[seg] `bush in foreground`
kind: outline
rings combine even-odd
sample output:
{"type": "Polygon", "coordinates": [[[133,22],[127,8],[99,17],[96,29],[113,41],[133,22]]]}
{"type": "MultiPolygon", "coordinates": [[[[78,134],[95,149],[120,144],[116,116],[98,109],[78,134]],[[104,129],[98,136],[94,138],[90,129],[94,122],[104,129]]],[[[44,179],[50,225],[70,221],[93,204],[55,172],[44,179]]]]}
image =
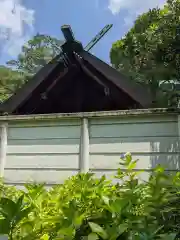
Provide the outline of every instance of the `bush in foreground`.
{"type": "Polygon", "coordinates": [[[133,161],[130,154],[126,154],[120,164],[128,170],[123,172],[119,167],[117,175],[113,177],[119,179],[119,184],[114,184],[104,177],[98,179],[91,174],[79,174],[65,181],[63,185],[58,185],[48,190],[41,184],[27,184],[24,191],[0,184],[0,234],[7,235],[10,240],[15,240],[19,239],[24,240],[58,240],[85,239],[90,240],[103,239],[114,240],[119,239],[144,240],[165,239],[169,240],[178,239],[180,214],[179,203],[180,178],[178,173],[175,175],[168,175],[164,172],[163,168],[159,166],[155,169],[147,182],[138,180],[138,176],[139,172],[134,171],[137,161],[133,161]]]}

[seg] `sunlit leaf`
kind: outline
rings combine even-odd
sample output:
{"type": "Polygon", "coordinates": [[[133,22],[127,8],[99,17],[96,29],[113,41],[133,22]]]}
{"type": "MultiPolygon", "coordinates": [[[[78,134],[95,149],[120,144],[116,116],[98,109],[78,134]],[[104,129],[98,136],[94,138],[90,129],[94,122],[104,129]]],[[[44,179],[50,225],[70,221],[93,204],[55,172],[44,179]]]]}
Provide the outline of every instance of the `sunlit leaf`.
{"type": "Polygon", "coordinates": [[[99,238],[97,234],[95,233],[90,233],[88,236],[87,240],[98,240],[99,238]]]}
{"type": "Polygon", "coordinates": [[[95,223],[91,222],[89,222],[89,225],[92,231],[93,232],[100,236],[104,239],[108,239],[108,236],[106,232],[102,227],[95,223]]]}

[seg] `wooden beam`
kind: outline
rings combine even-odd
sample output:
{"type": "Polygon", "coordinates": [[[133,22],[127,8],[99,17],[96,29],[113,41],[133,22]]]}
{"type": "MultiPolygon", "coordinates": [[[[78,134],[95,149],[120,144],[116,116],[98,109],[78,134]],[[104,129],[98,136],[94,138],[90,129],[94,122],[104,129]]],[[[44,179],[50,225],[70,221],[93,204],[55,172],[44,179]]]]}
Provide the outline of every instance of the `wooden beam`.
{"type": "Polygon", "coordinates": [[[100,85],[109,92],[109,87],[105,84],[96,76],[92,73],[91,72],[85,65],[83,62],[83,59],[78,58],[78,57],[75,53],[74,55],[76,60],[79,64],[84,72],[90,77],[97,82],[98,82],[99,86],[100,85]]]}

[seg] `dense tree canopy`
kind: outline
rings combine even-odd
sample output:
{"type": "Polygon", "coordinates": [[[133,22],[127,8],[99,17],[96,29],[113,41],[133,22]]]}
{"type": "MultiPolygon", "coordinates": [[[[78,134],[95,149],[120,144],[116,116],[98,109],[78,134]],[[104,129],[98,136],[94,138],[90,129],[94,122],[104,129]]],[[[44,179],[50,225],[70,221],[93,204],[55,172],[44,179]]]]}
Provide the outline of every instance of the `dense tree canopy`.
{"type": "Polygon", "coordinates": [[[166,5],[162,9],[156,8],[152,9],[138,17],[130,31],[124,37],[113,44],[110,55],[112,65],[117,69],[123,72],[134,80],[147,85],[154,99],[158,101],[159,95],[161,90],[159,86],[160,80],[167,80],[173,79],[180,80],[180,71],[179,67],[180,59],[180,54],[178,54],[180,49],[180,0],[168,0],[166,5]]]}

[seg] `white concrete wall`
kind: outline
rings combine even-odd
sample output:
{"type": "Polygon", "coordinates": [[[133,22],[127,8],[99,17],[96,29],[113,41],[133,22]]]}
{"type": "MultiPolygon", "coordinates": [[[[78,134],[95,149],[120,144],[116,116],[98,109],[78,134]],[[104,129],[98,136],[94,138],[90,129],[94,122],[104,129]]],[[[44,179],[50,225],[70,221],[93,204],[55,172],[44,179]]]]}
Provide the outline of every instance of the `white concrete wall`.
{"type": "Polygon", "coordinates": [[[145,172],[140,175],[143,179],[147,179],[149,171],[158,164],[162,164],[170,170],[177,170],[180,166],[180,145],[178,133],[178,120],[177,116],[161,115],[163,116],[144,116],[121,118],[121,117],[105,119],[106,118],[95,119],[90,121],[90,167],[99,177],[105,173],[109,176],[113,175],[119,163],[121,153],[131,152],[134,159],[139,159],[136,170],[138,171],[145,170],[145,172]]]}
{"type": "Polygon", "coordinates": [[[78,172],[79,166],[79,153],[80,131],[80,121],[74,120],[70,121],[66,120],[67,121],[49,122],[46,121],[38,122],[29,121],[17,124],[13,123],[9,123],[8,130],[8,140],[7,153],[4,177],[6,182],[20,185],[28,181],[46,182],[51,185],[62,181],[68,177],[78,172]]]}
{"type": "Polygon", "coordinates": [[[41,120],[25,117],[19,120],[14,117],[0,117],[0,122],[3,126],[8,123],[7,132],[7,147],[4,145],[5,141],[3,136],[0,147],[1,155],[0,164],[5,166],[4,172],[2,171],[6,184],[22,185],[27,181],[45,182],[50,185],[61,182],[68,177],[80,171],[78,170],[95,172],[99,176],[105,174],[111,178],[117,168],[121,153],[131,152],[134,158],[139,160],[137,167],[137,171],[144,169],[145,173],[141,174],[142,178],[146,179],[151,168],[158,164],[163,164],[170,170],[174,171],[180,168],[179,120],[178,114],[157,114],[151,115],[143,113],[144,114],[130,115],[117,114],[113,116],[109,114],[101,114],[97,117],[92,114],[87,114],[78,118],[73,116],[66,117],[44,118],[41,120]],[[2,149],[6,150],[5,159],[3,158],[2,149]]]}

